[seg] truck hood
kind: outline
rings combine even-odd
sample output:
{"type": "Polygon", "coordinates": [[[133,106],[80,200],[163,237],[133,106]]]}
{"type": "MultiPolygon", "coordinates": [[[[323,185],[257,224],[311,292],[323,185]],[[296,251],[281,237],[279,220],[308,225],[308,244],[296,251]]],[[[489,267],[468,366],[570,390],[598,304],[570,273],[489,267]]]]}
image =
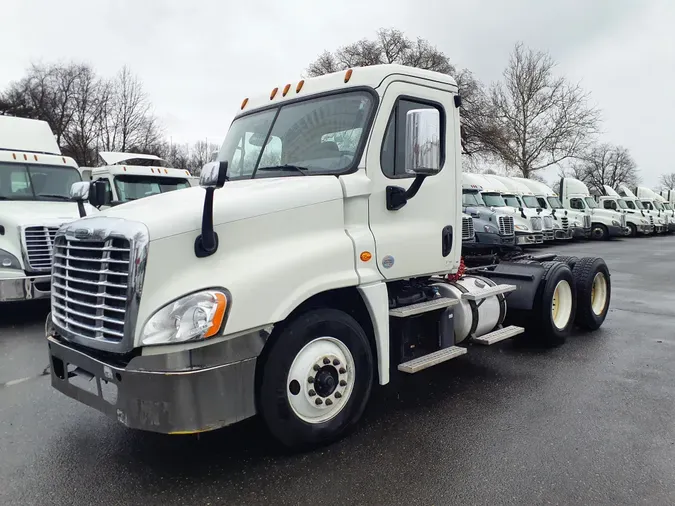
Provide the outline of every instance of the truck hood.
{"type": "MultiPolygon", "coordinates": [[[[0,201],[0,202],[0,224],[6,228],[24,226],[56,226],[79,219],[79,214],[76,202],[32,201],[0,201]]],[[[85,207],[87,215],[95,215],[100,214],[98,210],[86,203],[85,207]]]]}
{"type": "MultiPolygon", "coordinates": [[[[333,200],[341,200],[343,196],[342,185],[336,176],[326,176],[267,178],[226,182],[223,188],[215,190],[213,218],[215,226],[299,207],[305,207],[333,200]]],[[[193,187],[147,197],[104,210],[101,215],[143,222],[148,228],[151,241],[174,235],[195,231],[201,228],[205,193],[205,189],[200,187],[193,187]]]]}

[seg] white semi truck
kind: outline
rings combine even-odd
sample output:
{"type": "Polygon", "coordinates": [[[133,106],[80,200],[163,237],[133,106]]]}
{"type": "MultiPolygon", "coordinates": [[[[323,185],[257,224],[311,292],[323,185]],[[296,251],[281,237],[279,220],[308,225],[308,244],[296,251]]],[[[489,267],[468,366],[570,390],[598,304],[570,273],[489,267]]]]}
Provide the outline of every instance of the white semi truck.
{"type": "Polygon", "coordinates": [[[510,193],[502,195],[506,203],[511,206],[516,205],[517,210],[522,214],[529,218],[540,218],[542,221],[542,233],[544,242],[549,242],[555,240],[555,224],[551,212],[541,207],[533,193],[529,188],[513,178],[496,175],[490,175],[485,177],[496,179],[506,187],[510,193]]]}
{"type": "Polygon", "coordinates": [[[645,216],[644,211],[630,208],[624,198],[619,195],[614,189],[607,185],[604,185],[604,189],[605,195],[599,197],[599,204],[601,208],[615,211],[625,213],[626,219],[626,226],[625,235],[634,237],[639,234],[650,235],[654,232],[654,225],[650,222],[649,217],[645,216]]]}
{"type": "Polygon", "coordinates": [[[61,228],[56,236],[54,276],[69,275],[71,282],[52,296],[52,311],[46,323],[53,386],[60,391],[111,416],[128,427],[164,433],[183,434],[211,430],[260,414],[272,434],[289,447],[304,448],[326,443],[347,434],[363,413],[374,384],[387,385],[394,371],[409,375],[471,352],[472,344],[490,345],[525,331],[536,343],[559,345],[575,325],[592,330],[603,324],[610,303],[611,285],[608,268],[600,258],[505,262],[460,274],[462,237],[459,96],[456,82],[448,75],[394,64],[349,70],[288,84],[243,102],[219,153],[219,164],[201,172],[201,187],[156,195],[113,208],[61,228]],[[241,147],[254,156],[233,156],[241,147]],[[233,164],[239,179],[228,179],[233,164]]]}
{"type": "MultiPolygon", "coordinates": [[[[79,218],[78,206],[71,202],[70,191],[72,184],[82,180],[77,164],[72,158],[63,156],[48,123],[44,121],[5,116],[0,116],[0,302],[19,301],[49,297],[50,292],[52,256],[54,236],[61,225],[79,218]]],[[[87,214],[98,212],[86,203],[87,214]]]]}
{"type": "Polygon", "coordinates": [[[102,204],[101,209],[157,194],[187,188],[194,185],[192,176],[189,171],[169,167],[166,161],[155,155],[145,154],[114,152],[100,152],[99,155],[105,165],[98,167],[86,168],[85,178],[94,181],[100,181],[105,187],[105,200],[102,204]]]}
{"type": "Polygon", "coordinates": [[[555,223],[559,223],[560,232],[556,226],[556,239],[565,239],[569,238],[586,239],[590,238],[591,232],[591,215],[581,210],[565,209],[562,204],[557,193],[544,183],[530,179],[518,177],[514,177],[514,179],[520,182],[529,188],[535,196],[540,206],[544,209],[549,209],[553,218],[555,223]]]}
{"type": "Polygon", "coordinates": [[[655,234],[660,234],[666,232],[666,226],[664,217],[658,216],[658,213],[645,207],[640,199],[638,199],[634,193],[630,189],[624,185],[620,185],[617,189],[619,194],[620,194],[630,210],[639,210],[649,221],[651,226],[653,225],[655,234]]]}
{"type": "Polygon", "coordinates": [[[462,184],[462,210],[473,219],[476,247],[493,247],[497,249],[504,247],[508,248],[515,245],[514,218],[509,214],[500,211],[500,208],[488,207],[481,196],[483,190],[481,177],[471,173],[463,173],[461,178],[462,184]]]}
{"type": "Polygon", "coordinates": [[[565,207],[572,210],[583,210],[589,213],[591,217],[591,238],[598,240],[605,240],[615,237],[625,236],[626,229],[626,219],[623,213],[602,209],[598,205],[595,199],[590,193],[587,186],[580,180],[573,178],[561,178],[560,183],[560,194],[562,198],[562,202],[565,207]]]}
{"type": "Polygon", "coordinates": [[[637,197],[647,209],[656,214],[656,218],[661,221],[664,228],[664,232],[671,232],[675,231],[675,221],[669,219],[670,213],[664,206],[659,195],[648,187],[637,187],[635,193],[637,197]]]}
{"type": "Polygon", "coordinates": [[[673,227],[675,227],[675,209],[672,204],[666,200],[666,198],[657,193],[656,198],[662,205],[665,211],[668,221],[670,231],[673,231],[673,227]]]}

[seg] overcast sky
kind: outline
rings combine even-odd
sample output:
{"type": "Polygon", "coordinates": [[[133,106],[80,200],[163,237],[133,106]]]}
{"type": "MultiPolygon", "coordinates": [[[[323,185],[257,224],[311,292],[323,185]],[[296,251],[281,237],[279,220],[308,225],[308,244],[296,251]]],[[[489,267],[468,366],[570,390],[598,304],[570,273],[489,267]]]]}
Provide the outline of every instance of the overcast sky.
{"type": "Polygon", "coordinates": [[[604,113],[604,140],[628,147],[639,165],[644,183],[653,187],[662,172],[675,172],[671,151],[675,105],[672,91],[675,75],[675,2],[667,0],[480,0],[460,3],[423,0],[343,0],[339,2],[250,0],[242,2],[210,0],[3,0],[0,36],[0,88],[19,78],[31,61],[75,60],[91,63],[101,75],[112,75],[125,64],[142,79],[157,113],[174,142],[204,139],[220,142],[243,98],[298,78],[319,53],[373,34],[380,27],[397,27],[413,37],[422,36],[445,52],[458,67],[468,67],[486,84],[498,79],[514,43],[519,40],[534,48],[548,50],[559,65],[557,70],[574,80],[580,80],[604,113]]]}

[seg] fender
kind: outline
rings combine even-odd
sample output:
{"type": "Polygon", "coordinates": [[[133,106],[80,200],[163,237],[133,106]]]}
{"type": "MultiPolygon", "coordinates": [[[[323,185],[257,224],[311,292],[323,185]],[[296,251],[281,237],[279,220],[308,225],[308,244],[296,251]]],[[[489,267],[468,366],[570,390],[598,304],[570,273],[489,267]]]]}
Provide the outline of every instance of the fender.
{"type": "Polygon", "coordinates": [[[379,372],[379,382],[381,386],[389,383],[390,377],[389,363],[390,357],[389,309],[388,296],[388,292],[386,284],[382,282],[377,282],[358,286],[357,288],[363,299],[371,319],[373,327],[377,356],[376,358],[379,372]]]}

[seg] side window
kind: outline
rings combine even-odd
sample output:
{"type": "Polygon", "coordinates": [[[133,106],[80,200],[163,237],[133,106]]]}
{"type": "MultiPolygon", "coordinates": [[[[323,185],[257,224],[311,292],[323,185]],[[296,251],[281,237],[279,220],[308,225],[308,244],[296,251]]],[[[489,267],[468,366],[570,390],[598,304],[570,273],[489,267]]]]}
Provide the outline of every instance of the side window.
{"type": "Polygon", "coordinates": [[[628,200],[626,203],[629,209],[635,209],[635,206],[633,201],[628,200]]]}
{"type": "MultiPolygon", "coordinates": [[[[415,177],[405,172],[405,147],[406,125],[406,116],[409,111],[419,109],[437,109],[440,113],[441,129],[442,135],[445,131],[445,116],[442,109],[438,106],[412,100],[400,98],[397,102],[393,110],[388,123],[382,145],[380,161],[382,170],[385,175],[390,178],[415,177]]],[[[445,148],[444,134],[441,140],[441,149],[443,153],[445,148]]]]}
{"type": "Polygon", "coordinates": [[[646,201],[642,201],[643,205],[649,210],[653,210],[653,207],[651,203],[646,201]]]}
{"type": "Polygon", "coordinates": [[[584,209],[584,205],[582,200],[578,198],[574,198],[570,199],[570,204],[571,208],[576,209],[582,210],[584,209]]]}
{"type": "Polygon", "coordinates": [[[605,209],[616,209],[616,203],[613,201],[606,200],[602,202],[605,209]]]}

